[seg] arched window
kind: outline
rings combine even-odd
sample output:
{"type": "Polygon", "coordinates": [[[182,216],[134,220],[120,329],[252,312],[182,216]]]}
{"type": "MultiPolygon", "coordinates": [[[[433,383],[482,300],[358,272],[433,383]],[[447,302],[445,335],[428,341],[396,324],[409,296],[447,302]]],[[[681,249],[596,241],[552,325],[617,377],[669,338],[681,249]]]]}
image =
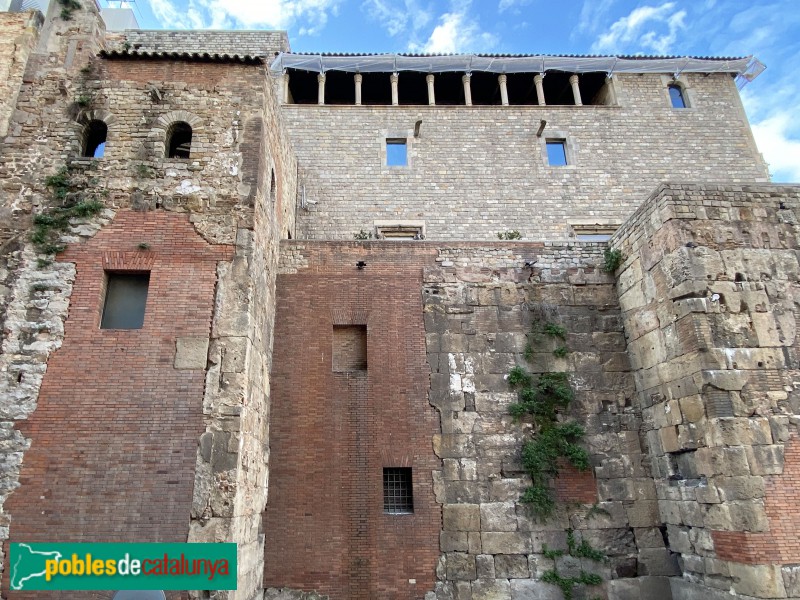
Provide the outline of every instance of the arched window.
{"type": "Polygon", "coordinates": [[[686,108],[687,106],[684,95],[683,89],[679,85],[675,84],[670,84],[668,87],[672,108],[686,108]]]}
{"type": "Polygon", "coordinates": [[[173,124],[168,131],[166,145],[168,158],[176,158],[187,159],[190,157],[190,153],[192,138],[192,128],[188,123],[180,121],[173,124]]]}
{"type": "Polygon", "coordinates": [[[82,156],[86,157],[99,158],[104,156],[105,145],[107,136],[107,126],[105,122],[96,119],[90,121],[85,127],[83,135],[83,143],[82,156]]]}

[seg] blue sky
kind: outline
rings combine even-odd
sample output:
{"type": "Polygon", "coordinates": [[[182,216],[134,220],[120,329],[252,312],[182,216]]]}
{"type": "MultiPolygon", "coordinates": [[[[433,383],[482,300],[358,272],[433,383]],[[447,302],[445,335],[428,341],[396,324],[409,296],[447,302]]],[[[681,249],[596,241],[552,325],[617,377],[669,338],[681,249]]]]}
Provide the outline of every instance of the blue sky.
{"type": "Polygon", "coordinates": [[[767,65],[767,70],[743,90],[742,96],[758,145],[768,162],[774,181],[800,182],[800,85],[792,65],[800,65],[800,0],[560,0],[322,0],[136,0],[136,14],[142,28],[287,29],[293,50],[308,52],[475,52],[577,54],[665,54],[711,56],[744,56],[753,54],[767,65]]]}

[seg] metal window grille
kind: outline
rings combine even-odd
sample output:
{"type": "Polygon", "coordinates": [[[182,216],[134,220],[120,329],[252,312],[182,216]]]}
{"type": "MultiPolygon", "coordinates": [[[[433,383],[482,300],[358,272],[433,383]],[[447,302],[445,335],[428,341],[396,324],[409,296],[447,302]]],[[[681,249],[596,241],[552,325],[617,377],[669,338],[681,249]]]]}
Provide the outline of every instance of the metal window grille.
{"type": "Polygon", "coordinates": [[[384,494],[384,512],[390,514],[408,514],[413,513],[412,469],[406,467],[404,468],[384,468],[383,472],[384,494]]]}

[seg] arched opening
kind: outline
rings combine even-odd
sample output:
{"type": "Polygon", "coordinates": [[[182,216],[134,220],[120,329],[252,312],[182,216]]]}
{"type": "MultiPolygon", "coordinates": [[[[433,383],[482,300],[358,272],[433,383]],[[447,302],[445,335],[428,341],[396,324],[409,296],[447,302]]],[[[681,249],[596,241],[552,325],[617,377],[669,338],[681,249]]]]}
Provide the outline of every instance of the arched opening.
{"type": "Polygon", "coordinates": [[[683,90],[678,84],[670,84],[668,87],[670,98],[671,104],[673,108],[686,108],[687,106],[683,90]]]}
{"type": "Polygon", "coordinates": [[[104,156],[105,146],[107,135],[107,127],[106,123],[100,120],[91,120],[86,126],[83,133],[82,156],[96,158],[100,158],[104,156]]]}
{"type": "Polygon", "coordinates": [[[192,140],[192,128],[188,123],[180,121],[172,124],[168,132],[166,145],[168,158],[189,159],[192,140]]]}

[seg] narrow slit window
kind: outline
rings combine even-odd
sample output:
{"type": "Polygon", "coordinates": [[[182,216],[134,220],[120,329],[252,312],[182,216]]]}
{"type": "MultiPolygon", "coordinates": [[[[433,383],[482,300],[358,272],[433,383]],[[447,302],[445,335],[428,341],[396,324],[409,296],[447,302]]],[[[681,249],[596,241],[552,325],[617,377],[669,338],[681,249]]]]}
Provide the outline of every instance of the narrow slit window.
{"type": "Polygon", "coordinates": [[[687,108],[684,95],[681,85],[673,84],[668,86],[672,108],[687,108]]]}
{"type": "Polygon", "coordinates": [[[84,132],[84,139],[82,155],[85,157],[100,158],[104,157],[104,152],[107,135],[107,127],[106,123],[100,120],[92,120],[86,126],[84,132]]]}
{"type": "Polygon", "coordinates": [[[386,141],[386,156],[387,166],[408,166],[407,144],[405,139],[399,138],[388,138],[386,141]]]}
{"type": "Polygon", "coordinates": [[[145,309],[149,286],[150,272],[144,273],[107,273],[106,293],[101,323],[101,329],[141,329],[144,322],[145,309]]]}
{"type": "Polygon", "coordinates": [[[566,140],[560,139],[546,140],[546,145],[548,160],[548,164],[551,166],[566,166],[568,163],[566,149],[566,140]]]}
{"type": "Polygon", "coordinates": [[[192,141],[192,128],[187,122],[176,122],[170,128],[167,138],[167,154],[168,158],[173,158],[186,159],[190,158],[190,154],[192,141]]]}
{"type": "Polygon", "coordinates": [[[384,512],[388,514],[412,514],[414,511],[412,481],[412,469],[409,467],[401,467],[399,468],[384,468],[383,473],[384,495],[384,512]]]}

